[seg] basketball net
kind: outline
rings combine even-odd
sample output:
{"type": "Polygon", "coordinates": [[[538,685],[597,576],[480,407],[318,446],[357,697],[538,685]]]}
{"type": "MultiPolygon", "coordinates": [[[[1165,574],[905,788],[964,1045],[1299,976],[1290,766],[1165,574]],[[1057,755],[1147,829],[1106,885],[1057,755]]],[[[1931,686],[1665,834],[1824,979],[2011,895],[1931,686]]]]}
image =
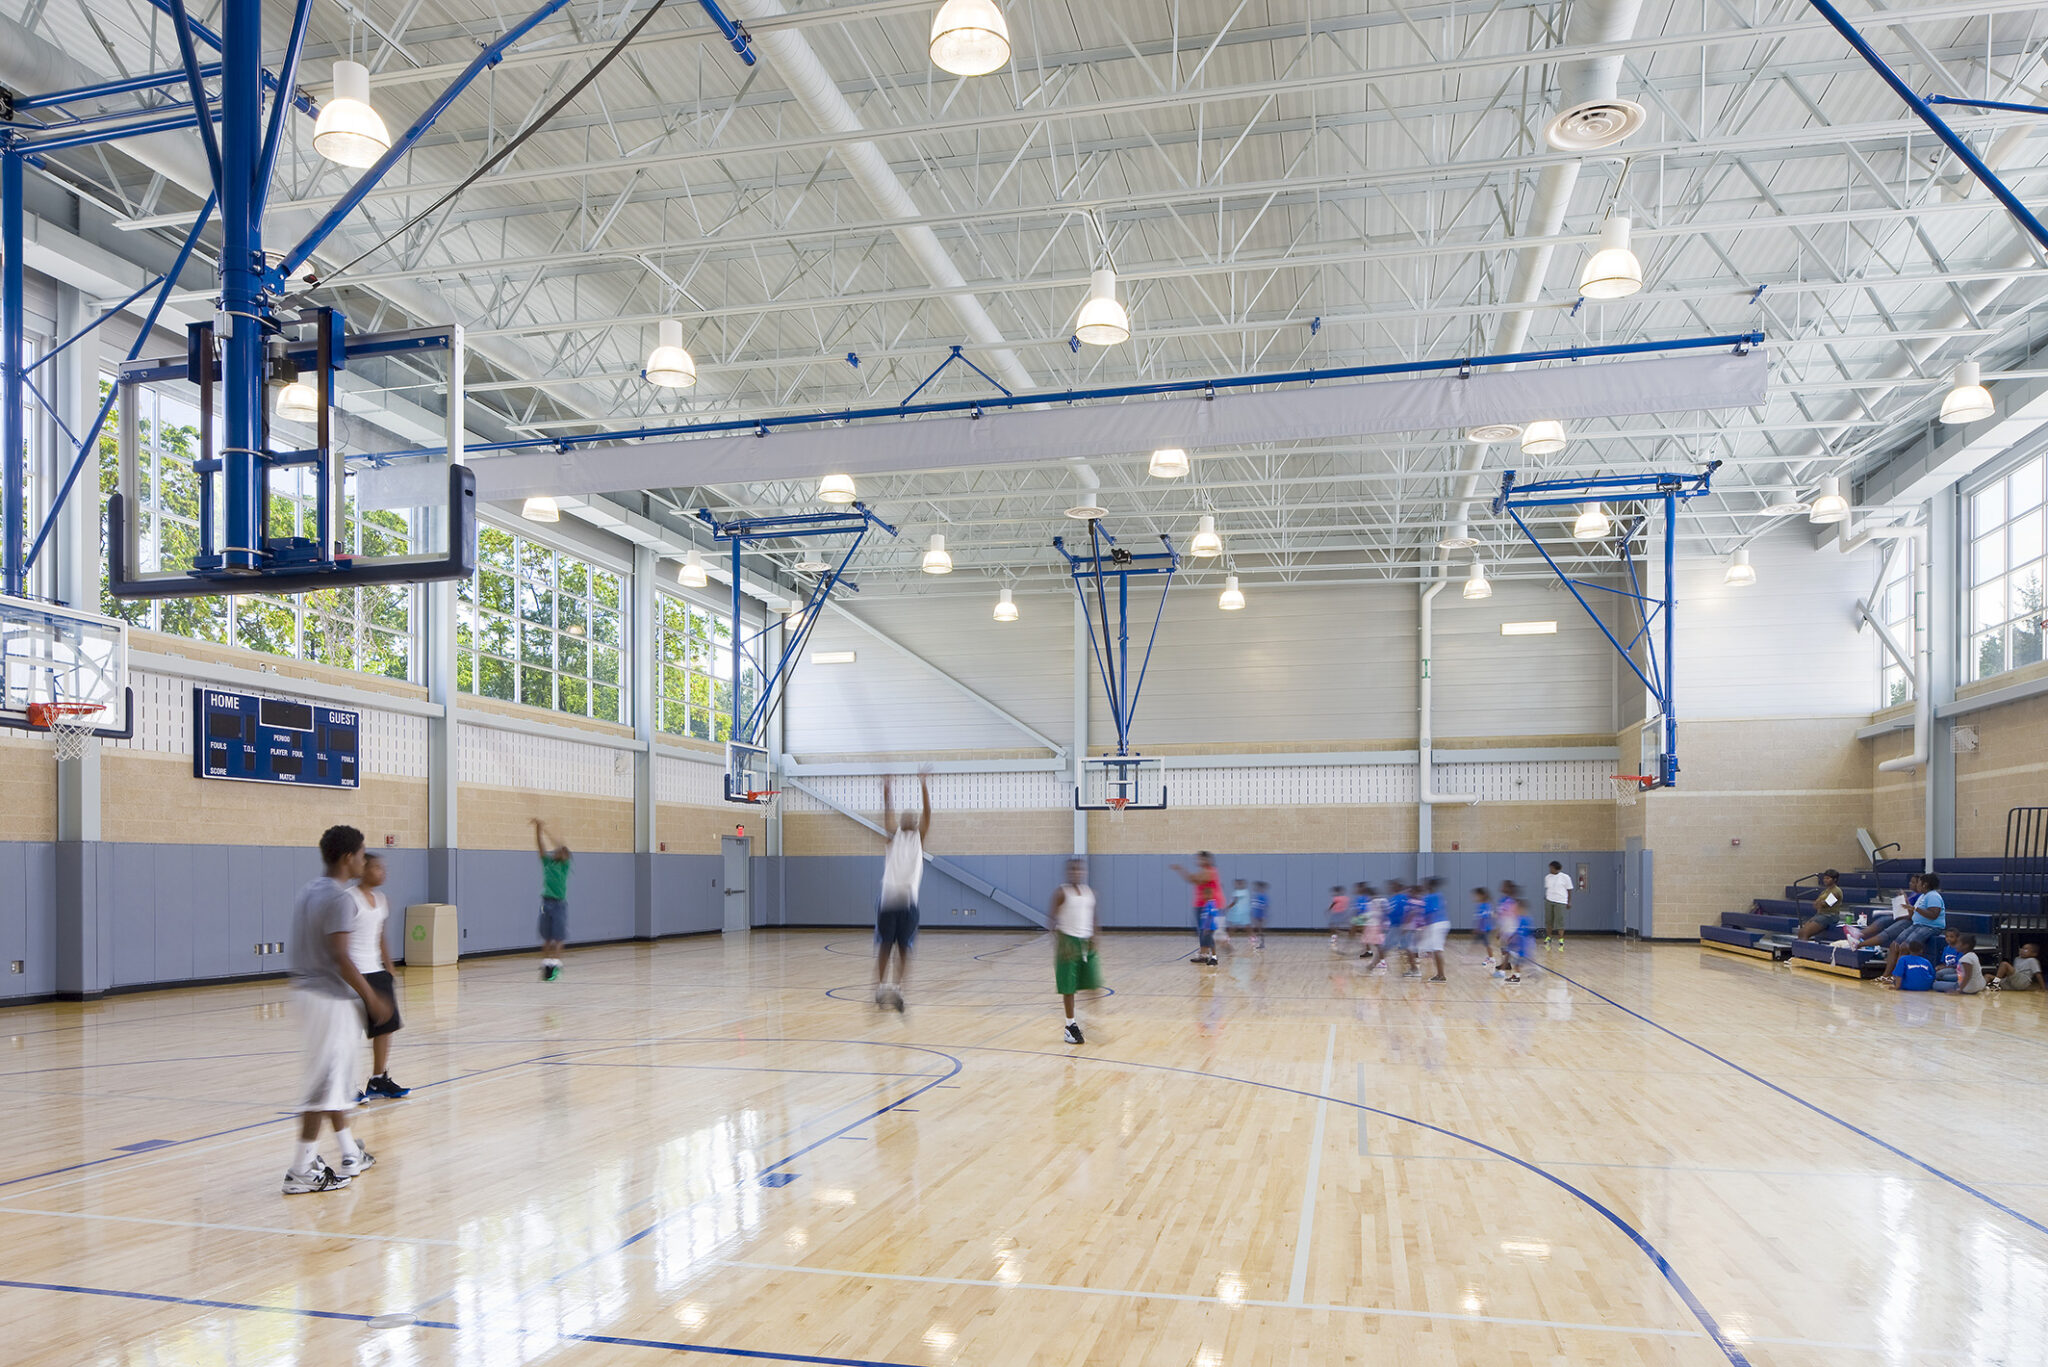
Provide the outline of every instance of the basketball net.
{"type": "Polygon", "coordinates": [[[83,757],[88,743],[98,726],[98,716],[105,709],[98,704],[78,703],[39,703],[30,705],[27,711],[30,722],[45,729],[54,741],[57,759],[61,761],[76,760],[83,757]]]}
{"type": "Polygon", "coordinates": [[[1112,822],[1121,824],[1124,818],[1125,810],[1132,799],[1122,797],[1111,797],[1106,799],[1111,815],[1112,822]]]}
{"type": "Polygon", "coordinates": [[[1640,791],[1639,781],[1631,776],[1611,776],[1610,781],[1613,787],[1615,800],[1618,806],[1625,807],[1637,805],[1640,791]]]}

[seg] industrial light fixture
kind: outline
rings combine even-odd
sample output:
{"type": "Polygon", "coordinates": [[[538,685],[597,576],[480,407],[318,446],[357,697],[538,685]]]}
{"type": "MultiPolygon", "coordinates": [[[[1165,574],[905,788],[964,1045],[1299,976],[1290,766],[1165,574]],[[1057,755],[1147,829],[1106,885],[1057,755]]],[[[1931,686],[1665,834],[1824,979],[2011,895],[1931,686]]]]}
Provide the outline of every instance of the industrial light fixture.
{"type": "Polygon", "coordinates": [[[1205,514],[1200,517],[1197,531],[1189,545],[1189,555],[1198,558],[1210,558],[1221,554],[1223,547],[1221,538],[1216,529],[1216,521],[1213,515],[1205,514]]]}
{"type": "Polygon", "coordinates": [[[1598,250],[1588,259],[1580,277],[1579,290],[1585,298],[1600,300],[1623,298],[1640,291],[1643,285],[1641,262],[1630,248],[1631,220],[1624,216],[1613,216],[1601,225],[1598,250]]]}
{"type": "Polygon", "coordinates": [[[998,622],[1013,622],[1018,620],[1019,612],[1013,600],[1013,591],[1006,587],[999,591],[999,598],[993,613],[994,620],[998,622]]]}
{"type": "Polygon", "coordinates": [[[844,474],[827,474],[820,478],[817,488],[817,498],[822,502],[839,505],[851,504],[856,498],[855,484],[851,476],[844,474]]]}
{"type": "Polygon", "coordinates": [[[1467,522],[1458,522],[1451,527],[1444,536],[1440,538],[1437,544],[1439,548],[1450,550],[1467,549],[1478,545],[1478,539],[1471,536],[1467,522]]]}
{"type": "Polygon", "coordinates": [[[1840,476],[1828,476],[1821,481],[1819,491],[1811,501],[1808,517],[1812,524],[1830,524],[1846,521],[1849,515],[1849,503],[1843,492],[1843,482],[1840,476]]]}
{"type": "Polygon", "coordinates": [[[386,126],[369,102],[369,71],[362,63],[338,59],[332,66],[332,94],[318,114],[313,135],[314,151],[334,163],[358,169],[373,166],[390,149],[390,137],[386,126]]]}
{"type": "Polygon", "coordinates": [[[1573,525],[1573,537],[1580,540],[1598,540],[1607,536],[1611,529],[1611,520],[1600,502],[1593,502],[1584,506],[1573,525]]]}
{"type": "Polygon", "coordinates": [[[1951,391],[1943,398],[1938,418],[1944,424],[1959,424],[1977,421],[1993,416],[1996,411],[1996,406],[1986,387],[1981,382],[1979,363],[1972,361],[1959,363],[1954,373],[1951,391]]]}
{"type": "Polygon", "coordinates": [[[649,382],[659,387],[671,389],[689,388],[697,383],[697,373],[693,357],[683,346],[683,330],[680,321],[665,318],[658,323],[658,343],[650,353],[643,374],[649,382]]]}
{"type": "Polygon", "coordinates": [[[1553,620],[1505,622],[1500,625],[1500,636],[1510,636],[1554,635],[1557,631],[1557,622],[1553,620]]]}
{"type": "Polygon", "coordinates": [[[319,398],[313,375],[308,372],[298,372],[295,379],[278,387],[274,404],[274,414],[279,420],[306,423],[317,422],[319,415],[319,398]]]}
{"type": "Polygon", "coordinates": [[[1495,423],[1491,424],[1481,424],[1465,429],[1464,436],[1467,441],[1476,444],[1493,444],[1517,439],[1522,435],[1523,429],[1520,424],[1506,423],[1495,423]]]}
{"type": "Polygon", "coordinates": [[[1186,450],[1178,448],[1162,448],[1151,453],[1148,472],[1152,478],[1169,479],[1185,477],[1190,472],[1190,463],[1186,450]]]}
{"type": "Polygon", "coordinates": [[[1245,597],[1239,587],[1238,577],[1233,574],[1227,576],[1224,588],[1219,596],[1219,609],[1225,611],[1241,611],[1245,605],[1245,597]]]}
{"type": "Polygon", "coordinates": [[[1130,322],[1127,311],[1116,299],[1116,276],[1114,270],[1105,268],[1092,271],[1089,293],[1078,314],[1075,336],[1082,343],[1098,346],[1114,345],[1129,340],[1130,322]]]}
{"type": "Polygon", "coordinates": [[[815,665],[848,664],[856,663],[857,653],[851,650],[839,650],[837,651],[813,651],[810,656],[810,662],[815,665]]]}
{"type": "Polygon", "coordinates": [[[988,75],[1004,66],[1010,60],[1011,48],[1005,17],[994,0],[946,0],[934,17],[928,51],[934,64],[951,75],[970,76],[988,75]]]}
{"type": "Polygon", "coordinates": [[[701,588],[708,586],[708,576],[701,550],[693,548],[687,552],[677,574],[679,583],[686,587],[701,588]]]}
{"type": "Polygon", "coordinates": [[[1476,559],[1471,564],[1466,583],[1463,585],[1462,596],[1468,600],[1478,600],[1488,598],[1492,595],[1492,587],[1485,574],[1482,562],[1476,559]]]}
{"type": "Polygon", "coordinates": [[[548,496],[530,496],[524,500],[520,514],[526,520],[544,523],[555,523],[560,521],[559,508],[555,499],[548,496]]]}
{"type": "Polygon", "coordinates": [[[1521,434],[1520,449],[1524,455],[1539,456],[1554,454],[1563,450],[1567,443],[1562,423],[1556,420],[1539,420],[1528,424],[1521,434]]]}
{"type": "Polygon", "coordinates": [[[1743,547],[1734,551],[1724,574],[1724,585],[1732,587],[1741,587],[1753,585],[1756,581],[1756,572],[1751,563],[1749,548],[1743,547]]]}
{"type": "Polygon", "coordinates": [[[831,567],[828,562],[814,556],[805,555],[796,562],[794,569],[800,573],[823,573],[831,567]]]}
{"type": "Polygon", "coordinates": [[[922,560],[921,568],[926,574],[942,575],[952,572],[953,562],[945,547],[945,538],[943,534],[932,534],[929,539],[927,551],[922,560]]]}

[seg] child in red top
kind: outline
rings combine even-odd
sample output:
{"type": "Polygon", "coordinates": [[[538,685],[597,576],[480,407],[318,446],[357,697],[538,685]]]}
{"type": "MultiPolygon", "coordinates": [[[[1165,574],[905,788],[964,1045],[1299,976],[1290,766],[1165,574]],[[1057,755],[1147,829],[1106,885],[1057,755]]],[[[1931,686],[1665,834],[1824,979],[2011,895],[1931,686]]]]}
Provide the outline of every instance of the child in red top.
{"type": "Polygon", "coordinates": [[[1198,952],[1189,962],[1211,965],[1217,964],[1215,930],[1220,919],[1223,902],[1221,879],[1210,852],[1201,850],[1197,855],[1197,867],[1192,873],[1176,863],[1170,867],[1190,884],[1193,892],[1194,910],[1198,935],[1198,952]]]}

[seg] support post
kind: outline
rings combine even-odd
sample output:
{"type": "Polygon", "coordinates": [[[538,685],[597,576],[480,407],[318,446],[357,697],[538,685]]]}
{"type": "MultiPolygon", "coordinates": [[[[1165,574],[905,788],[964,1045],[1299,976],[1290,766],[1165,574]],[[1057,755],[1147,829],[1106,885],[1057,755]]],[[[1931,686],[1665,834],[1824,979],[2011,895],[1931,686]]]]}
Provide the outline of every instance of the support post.
{"type": "Polygon", "coordinates": [[[656,910],[658,899],[656,756],[655,752],[657,663],[654,648],[657,612],[656,585],[658,562],[653,548],[636,544],[630,588],[631,597],[629,708],[639,749],[634,756],[634,799],[635,873],[634,937],[651,940],[659,933],[656,910]]]}
{"type": "Polygon", "coordinates": [[[0,589],[10,596],[21,596],[25,588],[26,503],[26,448],[22,401],[24,333],[24,252],[23,156],[10,146],[0,155],[0,264],[0,364],[0,470],[4,470],[4,496],[0,496],[0,518],[4,518],[4,532],[0,532],[0,561],[4,561],[4,575],[0,575],[0,589]]]}
{"type": "MultiPolygon", "coordinates": [[[[428,721],[428,866],[429,900],[459,905],[459,696],[457,669],[457,584],[450,579],[427,583],[419,589],[426,603],[426,630],[422,653],[430,701],[440,704],[440,714],[428,721]]],[[[465,345],[460,325],[449,330],[445,419],[446,458],[451,465],[465,463],[464,373],[465,345]]],[[[436,508],[425,521],[426,546],[417,543],[423,529],[415,529],[416,550],[428,550],[461,533],[452,509],[436,508]]]]}
{"type": "MultiPolygon", "coordinates": [[[[98,873],[102,843],[101,772],[102,742],[88,738],[78,759],[56,761],[56,823],[55,990],[66,996],[97,996],[107,988],[110,973],[98,950],[102,942],[98,873]]],[[[56,597],[72,607],[98,609],[100,576],[98,498],[72,497],[57,513],[51,577],[56,597]]],[[[51,397],[57,413],[75,430],[98,410],[98,333],[87,332],[51,365],[51,397]]],[[[57,331],[83,328],[91,304],[75,287],[57,288],[57,331]]]]}
{"type": "Polygon", "coordinates": [[[1956,856],[1957,797],[1956,771],[1952,740],[1955,721],[1941,717],[1942,706],[1955,700],[1963,640],[1960,628],[1964,604],[1959,568],[1961,563],[1963,503],[1956,485],[1950,484],[1932,497],[1928,505],[1927,578],[1927,625],[1930,636],[1927,676],[1923,681],[1930,715],[1923,841],[1924,868],[1932,871],[1934,859],[1956,856]]]}
{"type": "Polygon", "coordinates": [[[227,330],[222,350],[223,398],[221,566],[229,571],[258,569],[264,560],[263,536],[265,352],[261,222],[255,182],[263,125],[262,92],[263,65],[260,0],[225,0],[222,12],[223,53],[220,106],[220,183],[223,242],[220,264],[222,312],[227,330]]]}
{"type": "Polygon", "coordinates": [[[1665,648],[1661,679],[1664,686],[1663,709],[1664,734],[1658,779],[1663,788],[1674,788],[1678,771],[1675,666],[1675,562],[1677,499],[1675,491],[1667,486],[1663,499],[1664,517],[1664,553],[1661,613],[1665,648]]]}
{"type": "MultiPolygon", "coordinates": [[[[1077,595],[1073,606],[1073,736],[1070,752],[1071,779],[1078,793],[1084,777],[1085,759],[1088,753],[1090,640],[1086,601],[1077,595]]],[[[1078,809],[1073,812],[1072,853],[1085,858],[1089,850],[1088,812],[1078,809]]]]}

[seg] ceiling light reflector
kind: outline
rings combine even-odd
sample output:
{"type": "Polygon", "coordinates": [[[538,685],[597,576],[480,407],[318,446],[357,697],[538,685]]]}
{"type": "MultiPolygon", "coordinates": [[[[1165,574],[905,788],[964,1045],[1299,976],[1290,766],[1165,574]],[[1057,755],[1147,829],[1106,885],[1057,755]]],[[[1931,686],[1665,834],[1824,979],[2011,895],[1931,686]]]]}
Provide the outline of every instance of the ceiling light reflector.
{"type": "Polygon", "coordinates": [[[650,354],[644,370],[645,379],[658,387],[673,389],[689,388],[697,383],[697,373],[693,357],[682,345],[683,333],[682,325],[678,320],[664,319],[658,323],[658,342],[650,354]]]}
{"type": "Polygon", "coordinates": [[[1092,272],[1089,294],[1078,315],[1075,336],[1084,344],[1103,346],[1119,344],[1129,339],[1130,323],[1128,313],[1116,298],[1116,276],[1112,269],[1099,269],[1092,272]]]}
{"type": "Polygon", "coordinates": [[[703,556],[700,550],[692,548],[687,553],[683,562],[678,570],[678,582],[686,587],[702,588],[708,585],[708,576],[703,556]]]}
{"type": "Polygon", "coordinates": [[[1227,576],[1225,586],[1219,597],[1219,610],[1234,611],[1242,610],[1245,605],[1245,597],[1239,587],[1239,578],[1235,574],[1227,576]]]}
{"type": "Polygon", "coordinates": [[[1830,524],[1846,521],[1849,515],[1849,503],[1843,492],[1843,482],[1840,476],[1828,476],[1821,481],[1819,492],[1811,501],[1809,519],[1812,524],[1830,524]]]}
{"type": "Polygon", "coordinates": [[[1735,550],[1727,567],[1724,577],[1724,585],[1732,587],[1752,586],[1756,581],[1756,572],[1751,563],[1749,548],[1743,547],[1735,550]]]}
{"type": "Polygon", "coordinates": [[[559,508],[555,499],[548,496],[531,496],[524,500],[521,511],[521,516],[530,521],[545,523],[554,523],[560,520],[559,508]]]}
{"type": "Polygon", "coordinates": [[[350,168],[367,168],[376,164],[390,148],[388,128],[369,102],[369,73],[367,67],[354,61],[338,60],[332,66],[332,94],[317,116],[313,137],[314,150],[325,159],[350,168]]]}
{"type": "Polygon", "coordinates": [[[935,66],[953,75],[982,76],[998,70],[1010,60],[1011,46],[1005,17],[994,0],[946,0],[934,16],[928,52],[935,66]]]}
{"type": "Polygon", "coordinates": [[[953,561],[945,546],[945,538],[943,534],[932,534],[929,539],[927,551],[922,560],[921,568],[926,574],[942,575],[953,571],[953,561]]]}
{"type": "Polygon", "coordinates": [[[1600,230],[1600,247],[1587,261],[1579,282],[1580,293],[1588,299],[1605,300],[1625,297],[1642,290],[1643,278],[1640,261],[1630,248],[1631,220],[1623,215],[1606,219],[1600,230]]]}
{"type": "Polygon", "coordinates": [[[1568,442],[1561,422],[1556,420],[1540,420],[1528,424],[1521,434],[1520,449],[1524,455],[1539,456],[1554,454],[1563,450],[1568,442]]]}
{"type": "Polygon", "coordinates": [[[1995,415],[1996,406],[1988,390],[1981,382],[1979,363],[1973,361],[1959,363],[1954,373],[1952,388],[1944,398],[1939,413],[1939,420],[1946,424],[1959,424],[1979,421],[1995,415]]]}
{"type": "Polygon", "coordinates": [[[1018,620],[1019,613],[1013,599],[1013,591],[1007,587],[1000,590],[998,600],[993,612],[994,620],[998,622],[1013,622],[1018,620]]]}
{"type": "Polygon", "coordinates": [[[1190,464],[1187,452],[1179,448],[1163,448],[1152,452],[1147,473],[1153,478],[1170,479],[1185,477],[1190,472],[1190,464]]]}
{"type": "Polygon", "coordinates": [[[1210,558],[1221,554],[1223,547],[1221,538],[1216,529],[1216,521],[1214,515],[1204,514],[1200,519],[1197,532],[1190,542],[1189,551],[1190,555],[1197,558],[1210,558]]]}

